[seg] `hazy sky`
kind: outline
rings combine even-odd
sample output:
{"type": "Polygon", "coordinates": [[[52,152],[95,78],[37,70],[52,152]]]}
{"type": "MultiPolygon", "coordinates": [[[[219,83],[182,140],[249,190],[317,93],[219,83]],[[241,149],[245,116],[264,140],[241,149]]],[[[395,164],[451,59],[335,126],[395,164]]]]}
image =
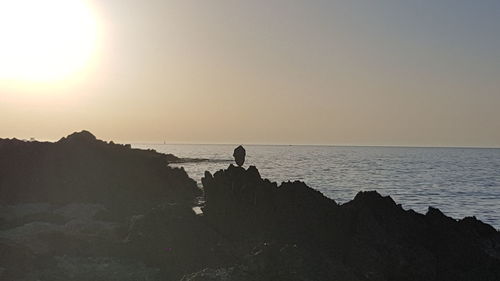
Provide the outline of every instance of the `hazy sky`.
{"type": "Polygon", "coordinates": [[[96,40],[91,59],[83,70],[60,81],[13,81],[0,77],[0,137],[56,139],[77,130],[88,129],[101,139],[133,142],[248,143],[458,146],[500,146],[500,1],[435,0],[263,1],[180,1],[88,0],[97,27],[96,40]]]}

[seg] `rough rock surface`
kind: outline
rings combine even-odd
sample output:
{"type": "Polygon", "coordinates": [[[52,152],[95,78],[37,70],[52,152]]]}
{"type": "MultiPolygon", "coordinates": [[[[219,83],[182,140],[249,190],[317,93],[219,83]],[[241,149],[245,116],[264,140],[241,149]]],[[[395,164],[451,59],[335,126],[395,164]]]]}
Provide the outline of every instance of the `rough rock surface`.
{"type": "Polygon", "coordinates": [[[66,281],[70,280],[81,281],[153,281],[160,280],[159,271],[158,269],[145,266],[143,263],[131,260],[108,257],[84,257],[62,256],[54,256],[50,263],[46,264],[44,267],[28,273],[21,281],[45,280],[56,281],[66,281]]]}
{"type": "Polygon", "coordinates": [[[220,266],[227,264],[234,259],[230,254],[231,245],[211,227],[207,224],[204,217],[196,215],[191,208],[178,204],[165,204],[155,208],[143,215],[132,218],[125,238],[122,245],[123,256],[131,258],[137,258],[160,269],[163,277],[167,280],[177,280],[184,274],[202,269],[205,267],[220,266]]]}
{"type": "Polygon", "coordinates": [[[161,202],[169,201],[190,200],[201,194],[194,180],[190,179],[182,168],[172,168],[167,165],[175,156],[158,153],[152,150],[131,149],[129,145],[121,145],[97,140],[91,133],[84,131],[68,136],[54,143],[44,142],[29,142],[12,139],[0,139],[0,204],[11,204],[41,202],[64,203],[74,202],[97,203],[102,204],[112,210],[125,211],[131,211],[144,210],[161,202]]]}
{"type": "Polygon", "coordinates": [[[262,178],[255,167],[244,168],[231,165],[213,175],[207,172],[202,180],[205,192],[203,214],[194,214],[192,202],[201,192],[183,170],[168,168],[166,155],[100,141],[87,131],[68,136],[56,143],[27,142],[15,140],[0,140],[0,254],[0,280],[50,281],[59,280],[147,280],[219,281],[282,280],[302,281],[325,280],[359,281],[424,280],[428,281],[467,280],[500,280],[500,234],[494,228],[470,217],[456,221],[432,207],[425,215],[403,209],[389,197],[384,197],[376,192],[361,192],[350,202],[340,205],[300,182],[286,182],[279,185],[262,178]]]}
{"type": "Polygon", "coordinates": [[[98,140],[89,132],[83,131],[66,137],[55,143],[27,142],[14,139],[0,139],[0,280],[160,280],[160,269],[143,263],[139,257],[147,257],[147,253],[142,250],[137,256],[124,241],[127,237],[131,217],[149,212],[156,205],[171,202],[184,206],[189,210],[192,203],[201,193],[194,180],[190,179],[183,169],[167,166],[180,159],[172,155],[161,154],[151,150],[132,149],[129,145],[121,145],[98,140]]]}
{"type": "MultiPolygon", "coordinates": [[[[0,280],[21,280],[36,271],[41,274],[55,265],[57,256],[73,256],[86,257],[105,256],[113,253],[113,245],[121,238],[120,223],[96,220],[93,215],[103,209],[103,205],[91,204],[79,204],[60,206],[45,204],[23,204],[5,207],[9,211],[2,213],[2,217],[8,217],[7,224],[11,228],[5,227],[0,231],[0,264],[4,269],[0,275],[0,280]],[[58,220],[53,220],[54,214],[58,214],[58,220]]],[[[51,280],[45,273],[46,278],[34,278],[30,280],[51,280]]]]}
{"type": "MultiPolygon", "coordinates": [[[[267,251],[271,253],[268,262],[261,262],[262,257],[255,255],[225,268],[231,280],[272,280],[276,278],[286,280],[478,280],[500,280],[500,233],[490,226],[470,217],[458,221],[442,214],[438,209],[432,208],[425,215],[409,210],[404,210],[389,197],[384,197],[376,192],[361,192],[351,201],[341,206],[300,182],[284,183],[279,186],[261,178],[255,167],[244,168],[231,166],[226,170],[222,170],[212,175],[207,172],[202,180],[206,196],[205,217],[210,224],[231,241],[248,247],[241,252],[263,243],[270,246],[267,251]],[[294,277],[282,275],[292,269],[282,270],[288,264],[296,264],[294,277]],[[260,264],[264,266],[251,266],[251,264],[260,264]]],[[[198,280],[199,275],[186,276],[187,280],[198,280]]]]}

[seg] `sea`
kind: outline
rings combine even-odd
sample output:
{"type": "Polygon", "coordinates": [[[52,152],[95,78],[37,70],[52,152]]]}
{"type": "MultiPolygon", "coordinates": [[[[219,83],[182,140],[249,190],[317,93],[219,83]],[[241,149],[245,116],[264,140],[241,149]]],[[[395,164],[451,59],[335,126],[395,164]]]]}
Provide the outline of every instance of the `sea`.
{"type": "MultiPolygon", "coordinates": [[[[246,152],[245,168],[252,165],[257,167],[262,177],[277,182],[300,180],[340,204],[351,201],[359,191],[375,190],[384,195],[389,195],[405,209],[411,209],[424,214],[430,206],[438,208],[447,215],[457,219],[469,216],[474,216],[500,230],[500,149],[491,148],[448,148],[390,147],[311,146],[303,145],[244,145],[246,152]]],[[[189,176],[200,183],[205,171],[214,173],[218,170],[227,168],[229,164],[234,163],[232,155],[236,145],[166,144],[134,144],[133,148],[152,149],[162,153],[171,153],[182,158],[202,158],[208,161],[177,164],[170,165],[184,167],[189,176]]]]}

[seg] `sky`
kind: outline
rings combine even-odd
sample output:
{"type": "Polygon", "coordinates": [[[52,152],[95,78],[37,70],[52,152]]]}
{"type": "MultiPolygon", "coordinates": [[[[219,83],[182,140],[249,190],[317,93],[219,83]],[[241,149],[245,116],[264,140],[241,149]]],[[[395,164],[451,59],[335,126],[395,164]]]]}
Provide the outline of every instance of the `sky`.
{"type": "Polygon", "coordinates": [[[500,147],[500,1],[432,0],[380,0],[318,1],[272,0],[265,1],[73,0],[71,8],[60,0],[49,0],[33,11],[25,7],[13,9],[11,3],[30,0],[0,0],[7,15],[15,15],[12,22],[4,21],[0,30],[12,35],[0,37],[8,47],[0,47],[0,138],[34,138],[42,140],[56,140],[75,131],[87,129],[101,139],[129,142],[280,144],[443,146],[500,147]]]}

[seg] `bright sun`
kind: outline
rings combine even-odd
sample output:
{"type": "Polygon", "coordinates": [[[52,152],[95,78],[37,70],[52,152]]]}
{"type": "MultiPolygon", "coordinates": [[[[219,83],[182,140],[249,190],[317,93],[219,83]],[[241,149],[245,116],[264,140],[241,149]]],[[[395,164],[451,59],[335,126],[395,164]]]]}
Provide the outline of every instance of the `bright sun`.
{"type": "Polygon", "coordinates": [[[0,0],[0,80],[8,80],[20,82],[52,82],[66,79],[82,71],[89,62],[96,49],[98,28],[95,17],[86,0],[0,0]]]}

